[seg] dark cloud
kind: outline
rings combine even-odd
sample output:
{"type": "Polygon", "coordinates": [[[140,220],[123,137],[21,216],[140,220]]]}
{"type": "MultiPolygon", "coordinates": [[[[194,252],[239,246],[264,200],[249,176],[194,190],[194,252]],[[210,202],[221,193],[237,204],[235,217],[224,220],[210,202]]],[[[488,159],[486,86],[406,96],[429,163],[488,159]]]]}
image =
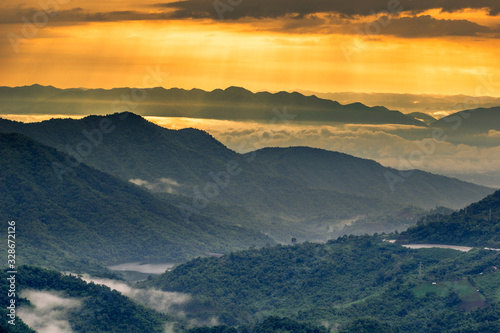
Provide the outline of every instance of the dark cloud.
{"type": "Polygon", "coordinates": [[[278,19],[276,24],[263,28],[274,31],[301,33],[346,34],[358,34],[362,32],[365,36],[382,35],[390,35],[402,37],[478,36],[499,38],[499,29],[492,29],[467,20],[452,20],[436,19],[427,15],[417,16],[419,12],[433,8],[440,8],[444,11],[455,11],[467,8],[487,8],[491,14],[498,14],[500,9],[500,1],[482,0],[375,0],[368,2],[364,0],[311,0],[307,1],[289,0],[187,0],[167,3],[153,4],[158,10],[146,12],[128,10],[104,12],[94,12],[78,7],[49,13],[38,8],[21,6],[2,9],[0,13],[0,24],[23,24],[34,21],[36,26],[81,24],[89,22],[109,22],[143,20],[165,20],[194,18],[215,19],[236,19],[248,18],[240,22],[254,22],[259,19],[278,19]],[[375,14],[382,13],[379,19],[370,23],[358,24],[352,22],[354,17],[375,14]],[[391,12],[396,14],[402,11],[414,13],[411,17],[383,14],[391,12]]]}
{"type": "Polygon", "coordinates": [[[431,9],[441,9],[448,12],[453,12],[468,8],[478,9],[485,8],[489,11],[490,15],[497,15],[500,11],[500,2],[496,0],[422,0],[418,1],[412,0],[342,0],[338,1],[326,0],[310,0],[306,1],[292,0],[187,0],[167,3],[160,3],[153,6],[174,9],[172,16],[176,18],[201,18],[224,19],[239,19],[244,17],[263,18],[277,18],[291,14],[306,15],[316,13],[327,13],[332,12],[350,16],[359,15],[363,16],[370,15],[374,13],[389,12],[411,11],[416,13],[431,9]]]}
{"type": "Polygon", "coordinates": [[[143,20],[163,20],[170,19],[166,13],[145,13],[137,11],[122,11],[100,12],[91,12],[79,7],[70,9],[51,12],[47,12],[37,8],[24,8],[9,8],[3,9],[0,13],[0,24],[16,24],[29,22],[44,26],[48,24],[70,24],[90,22],[109,22],[120,21],[143,20]]]}
{"type": "Polygon", "coordinates": [[[477,36],[480,34],[492,32],[490,28],[465,20],[456,20],[436,19],[428,15],[414,17],[403,17],[391,20],[387,16],[381,17],[378,21],[374,21],[365,25],[366,34],[377,34],[392,35],[398,37],[411,38],[430,37],[453,36],[477,36]]]}
{"type": "Polygon", "coordinates": [[[279,20],[281,25],[272,30],[283,32],[306,33],[311,32],[329,34],[360,34],[371,40],[376,36],[388,35],[406,38],[422,38],[450,36],[469,36],[473,37],[478,36],[497,38],[499,31],[467,20],[459,20],[437,19],[427,15],[404,17],[389,17],[385,15],[380,16],[377,20],[365,23],[355,23],[351,20],[331,15],[325,19],[318,18],[316,15],[308,15],[300,18],[294,17],[287,17],[279,20]]]}
{"type": "Polygon", "coordinates": [[[0,15],[0,24],[22,23],[23,17],[32,22],[32,19],[43,20],[44,12],[48,16],[51,22],[83,22],[106,21],[143,20],[155,20],[200,18],[237,20],[245,17],[257,19],[291,17],[301,19],[316,13],[333,13],[345,18],[371,15],[377,13],[398,13],[402,11],[409,12],[416,14],[429,9],[440,9],[447,12],[459,11],[468,8],[479,9],[484,8],[492,15],[498,15],[500,11],[500,1],[496,0],[349,0],[310,0],[306,1],[298,0],[183,0],[173,2],[152,4],[159,11],[151,12],[134,11],[130,10],[103,12],[94,12],[79,8],[68,9],[50,13],[45,12],[39,8],[22,6],[2,8],[0,15]]]}
{"type": "Polygon", "coordinates": [[[320,18],[315,15],[308,15],[308,16],[297,18],[299,17],[290,17],[283,21],[283,25],[279,28],[274,30],[283,31],[292,31],[301,33],[312,32],[320,33],[323,32],[327,32],[332,25],[332,20],[327,20],[320,18]]]}

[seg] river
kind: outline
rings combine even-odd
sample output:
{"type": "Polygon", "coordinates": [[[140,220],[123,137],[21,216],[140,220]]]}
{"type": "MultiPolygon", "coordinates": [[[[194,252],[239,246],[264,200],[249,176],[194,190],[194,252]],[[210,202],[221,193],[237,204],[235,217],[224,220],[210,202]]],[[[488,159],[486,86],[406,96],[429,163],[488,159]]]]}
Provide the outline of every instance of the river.
{"type": "Polygon", "coordinates": [[[170,270],[177,264],[173,263],[153,263],[130,262],[111,266],[108,267],[109,269],[122,272],[126,280],[131,281],[137,281],[146,279],[150,275],[158,275],[170,270]]]}

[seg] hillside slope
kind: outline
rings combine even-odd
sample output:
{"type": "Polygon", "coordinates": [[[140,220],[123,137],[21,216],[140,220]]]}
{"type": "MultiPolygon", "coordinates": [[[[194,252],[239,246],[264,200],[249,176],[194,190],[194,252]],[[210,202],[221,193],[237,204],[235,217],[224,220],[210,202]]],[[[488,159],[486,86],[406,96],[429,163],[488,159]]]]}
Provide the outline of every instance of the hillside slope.
{"type": "Polygon", "coordinates": [[[439,215],[429,216],[419,221],[417,225],[400,234],[397,242],[404,243],[420,243],[443,244],[487,247],[500,248],[500,190],[476,203],[470,205],[459,211],[446,216],[439,215]]]}
{"type": "Polygon", "coordinates": [[[76,260],[90,261],[98,260],[106,264],[129,260],[152,260],[171,261],[182,260],[210,252],[225,252],[231,249],[244,248],[254,245],[261,246],[273,241],[263,235],[244,227],[239,227],[198,215],[193,216],[189,222],[185,220],[179,208],[156,198],[149,192],[82,164],[68,170],[60,177],[56,165],[66,163],[67,156],[18,134],[0,134],[0,215],[5,220],[15,220],[20,259],[21,263],[44,265],[68,269],[68,262],[76,260]]]}
{"type": "Polygon", "coordinates": [[[257,250],[240,251],[218,258],[200,258],[178,266],[174,270],[152,278],[142,283],[143,286],[159,288],[163,290],[189,293],[206,304],[205,308],[187,312],[188,318],[194,318],[205,315],[218,316],[220,322],[234,326],[256,321],[267,315],[278,315],[324,325],[343,332],[422,332],[422,328],[430,332],[495,332],[499,327],[500,310],[498,297],[500,274],[495,268],[499,263],[500,255],[495,252],[476,249],[468,253],[446,249],[434,249],[412,250],[368,236],[346,236],[324,244],[305,243],[293,246],[279,246],[257,250]],[[368,327],[363,321],[376,324],[381,328],[368,330],[348,328],[357,326],[368,327]]]}
{"type": "Polygon", "coordinates": [[[265,148],[256,152],[256,161],[268,166],[269,170],[285,175],[300,184],[307,187],[378,198],[388,201],[408,205],[413,205],[428,208],[439,206],[454,208],[460,208],[470,203],[473,196],[479,200],[483,196],[492,193],[493,190],[455,179],[418,170],[408,171],[411,175],[402,178],[399,170],[386,167],[372,160],[364,159],[341,153],[306,147],[291,147],[289,148],[265,148]],[[389,174],[400,178],[392,185],[389,174]]]}

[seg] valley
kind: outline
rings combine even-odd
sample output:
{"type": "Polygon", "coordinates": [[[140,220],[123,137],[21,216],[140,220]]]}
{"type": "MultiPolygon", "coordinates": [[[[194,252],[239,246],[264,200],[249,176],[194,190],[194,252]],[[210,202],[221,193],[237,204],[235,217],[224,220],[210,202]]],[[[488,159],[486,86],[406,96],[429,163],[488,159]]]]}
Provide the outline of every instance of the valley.
{"type": "Polygon", "coordinates": [[[0,2],[0,232],[0,333],[500,333],[500,1],[326,0],[108,0],[9,0],[0,2]]]}
{"type": "Polygon", "coordinates": [[[393,169],[372,160],[334,151],[303,146],[266,147],[243,153],[231,150],[206,131],[191,128],[175,130],[164,128],[128,111],[104,116],[94,115],[76,119],[52,119],[32,124],[0,119],[0,214],[16,221],[18,227],[16,244],[18,324],[12,332],[283,332],[497,332],[499,328],[500,235],[500,190],[420,170],[393,169]]]}

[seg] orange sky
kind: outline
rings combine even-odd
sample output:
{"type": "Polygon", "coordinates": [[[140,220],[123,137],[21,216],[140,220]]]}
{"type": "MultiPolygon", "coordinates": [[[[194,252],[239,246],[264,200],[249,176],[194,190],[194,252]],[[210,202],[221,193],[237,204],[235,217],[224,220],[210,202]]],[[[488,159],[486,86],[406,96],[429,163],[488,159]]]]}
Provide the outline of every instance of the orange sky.
{"type": "MultiPolygon", "coordinates": [[[[366,26],[379,15],[357,16],[345,21],[330,13],[321,13],[301,19],[292,19],[288,16],[276,18],[244,18],[232,21],[209,18],[158,19],[153,16],[173,11],[119,0],[104,2],[59,0],[59,9],[66,11],[49,16],[46,24],[38,1],[30,1],[21,6],[14,1],[6,1],[0,17],[1,46],[0,51],[0,85],[14,86],[35,84],[52,85],[63,88],[72,87],[106,88],[127,86],[142,87],[154,86],[210,89],[241,86],[254,91],[267,90],[273,91],[302,89],[323,92],[346,91],[483,95],[500,96],[500,69],[499,16],[488,15],[485,10],[463,10],[453,13],[444,13],[436,9],[420,12],[417,24],[438,23],[451,33],[434,36],[412,36],[412,20],[392,22],[375,33],[366,34],[366,26]],[[26,19],[32,23],[36,13],[42,22],[26,39],[26,19]],[[476,28],[463,22],[469,22],[489,30],[477,34],[464,32],[459,29],[476,28]],[[109,13],[106,19],[80,19],[88,14],[109,13]],[[156,81],[148,79],[152,72],[158,72],[156,81]],[[117,10],[131,12],[113,14],[117,10]],[[485,86],[485,80],[493,83],[485,86]]],[[[402,13],[399,18],[416,16],[410,13],[402,13]]]]}

